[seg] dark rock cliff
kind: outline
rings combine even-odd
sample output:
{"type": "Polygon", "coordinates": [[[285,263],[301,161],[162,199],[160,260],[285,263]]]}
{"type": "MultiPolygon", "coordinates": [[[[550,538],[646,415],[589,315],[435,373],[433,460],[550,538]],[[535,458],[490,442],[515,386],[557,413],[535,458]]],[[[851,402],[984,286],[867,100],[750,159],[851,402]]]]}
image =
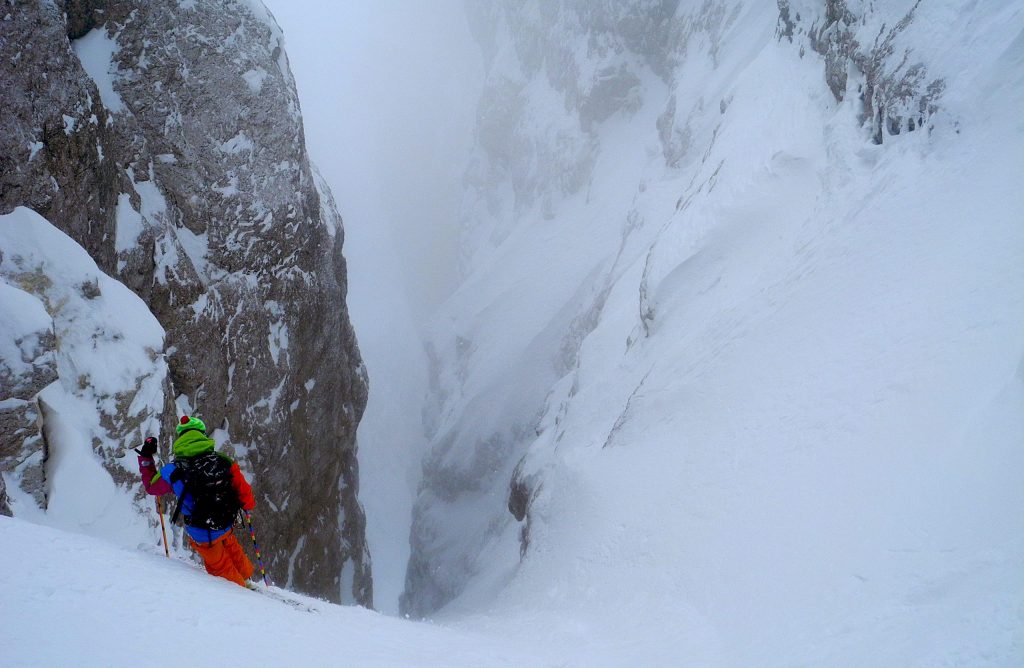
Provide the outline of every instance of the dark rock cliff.
{"type": "MultiPolygon", "coordinates": [[[[25,205],[40,213],[86,249],[101,269],[142,296],[165,329],[170,385],[160,454],[167,458],[174,412],[189,410],[200,416],[254,480],[268,572],[281,584],[331,599],[371,604],[372,586],[358,490],[355,433],[366,401],[367,379],[344,302],[347,288],[341,223],[328,192],[314,177],[305,149],[298,100],[277,26],[261,4],[241,0],[136,2],[68,0],[61,2],[8,2],[0,17],[0,96],[5,108],[0,127],[0,214],[25,205]]],[[[34,416],[0,413],[0,422],[15,421],[25,431],[17,445],[39,438],[34,416]]],[[[142,435],[128,425],[110,424],[112,436],[128,444],[142,435]]],[[[114,480],[125,481],[125,471],[107,458],[114,480]]]]}

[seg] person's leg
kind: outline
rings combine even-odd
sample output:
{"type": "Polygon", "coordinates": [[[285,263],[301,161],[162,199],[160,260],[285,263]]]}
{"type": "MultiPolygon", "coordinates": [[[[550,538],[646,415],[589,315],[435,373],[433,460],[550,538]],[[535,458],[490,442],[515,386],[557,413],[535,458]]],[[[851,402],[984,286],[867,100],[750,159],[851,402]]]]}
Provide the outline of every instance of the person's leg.
{"type": "Polygon", "coordinates": [[[237,572],[245,579],[251,578],[255,569],[254,566],[244,552],[233,531],[227,535],[224,541],[224,545],[226,550],[230,556],[237,572]]]}
{"type": "Polygon", "coordinates": [[[203,559],[206,570],[209,574],[227,579],[241,586],[245,586],[245,579],[241,575],[236,567],[229,550],[225,546],[225,541],[223,536],[212,543],[199,543],[192,540],[192,545],[203,559]]]}

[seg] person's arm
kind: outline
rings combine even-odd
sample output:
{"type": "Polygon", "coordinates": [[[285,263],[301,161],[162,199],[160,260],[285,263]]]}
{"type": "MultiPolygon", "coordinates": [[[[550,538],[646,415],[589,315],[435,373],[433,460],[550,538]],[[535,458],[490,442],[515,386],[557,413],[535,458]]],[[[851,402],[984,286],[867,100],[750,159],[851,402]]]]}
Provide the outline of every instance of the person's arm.
{"type": "Polygon", "coordinates": [[[253,495],[251,487],[240,470],[237,462],[233,462],[231,468],[232,483],[238,495],[238,498],[244,510],[252,510],[255,506],[255,499],[253,495]]]}
{"type": "Polygon", "coordinates": [[[138,455],[138,464],[144,487],[148,494],[157,496],[173,492],[170,482],[162,477],[156,468],[153,457],[156,449],[156,439],[151,437],[146,439],[144,445],[136,451],[138,455]]]}
{"type": "Polygon", "coordinates": [[[138,460],[139,468],[145,490],[150,495],[160,495],[174,493],[169,481],[163,478],[160,473],[156,468],[153,458],[139,455],[138,460]]]}

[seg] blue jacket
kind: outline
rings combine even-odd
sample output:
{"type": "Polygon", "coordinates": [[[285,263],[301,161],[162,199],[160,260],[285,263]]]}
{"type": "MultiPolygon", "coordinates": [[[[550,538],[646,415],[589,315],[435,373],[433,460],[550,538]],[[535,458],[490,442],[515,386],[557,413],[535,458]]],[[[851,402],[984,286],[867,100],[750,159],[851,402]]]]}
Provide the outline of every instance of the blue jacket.
{"type": "MultiPolygon", "coordinates": [[[[185,525],[185,528],[189,536],[198,543],[209,543],[231,531],[231,527],[220,530],[212,530],[185,525]]],[[[184,490],[184,482],[180,479],[171,484],[174,494],[181,499],[181,515],[190,516],[194,503],[191,493],[181,497],[184,490]]],[[[175,479],[171,476],[177,466],[172,462],[164,465],[160,471],[160,477],[169,482],[175,479]]]]}

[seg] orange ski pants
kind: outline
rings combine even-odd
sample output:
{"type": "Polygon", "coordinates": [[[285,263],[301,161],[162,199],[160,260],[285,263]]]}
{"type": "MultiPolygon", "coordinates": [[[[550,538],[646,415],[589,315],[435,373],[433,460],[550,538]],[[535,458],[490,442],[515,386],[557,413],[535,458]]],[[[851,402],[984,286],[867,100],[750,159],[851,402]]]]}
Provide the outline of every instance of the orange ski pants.
{"type": "Polygon", "coordinates": [[[190,538],[191,545],[200,554],[203,559],[206,570],[209,574],[227,579],[241,586],[245,586],[245,581],[252,576],[254,569],[253,565],[244,553],[235,536],[233,530],[209,543],[198,543],[190,538]]]}

